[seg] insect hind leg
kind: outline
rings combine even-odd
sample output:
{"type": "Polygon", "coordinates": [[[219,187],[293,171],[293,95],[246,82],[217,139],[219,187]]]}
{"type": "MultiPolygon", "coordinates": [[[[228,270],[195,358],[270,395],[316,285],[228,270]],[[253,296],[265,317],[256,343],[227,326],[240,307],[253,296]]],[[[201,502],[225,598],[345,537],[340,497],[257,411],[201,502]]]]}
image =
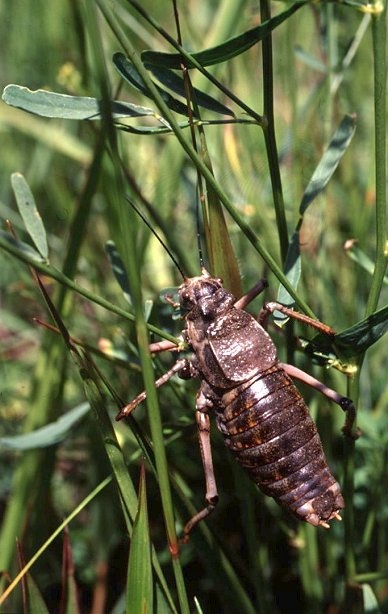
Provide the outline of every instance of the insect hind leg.
{"type": "Polygon", "coordinates": [[[346,416],[344,425],[342,429],[344,435],[353,439],[357,439],[361,433],[359,429],[354,427],[356,418],[356,409],[351,399],[341,395],[318,380],[295,366],[284,363],[278,363],[289,376],[302,382],[317,390],[329,399],[341,407],[346,416]]]}

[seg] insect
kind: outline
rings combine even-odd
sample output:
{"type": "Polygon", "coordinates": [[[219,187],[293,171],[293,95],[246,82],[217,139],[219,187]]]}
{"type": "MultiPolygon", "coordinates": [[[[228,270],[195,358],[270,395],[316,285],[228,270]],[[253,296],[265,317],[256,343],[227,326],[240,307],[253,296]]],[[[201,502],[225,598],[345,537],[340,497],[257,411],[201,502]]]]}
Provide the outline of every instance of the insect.
{"type": "MultiPolygon", "coordinates": [[[[213,511],[218,500],[218,495],[213,466],[210,441],[210,414],[215,413],[217,425],[224,437],[225,443],[235,458],[264,493],[272,497],[296,517],[313,525],[328,528],[330,519],[341,519],[339,512],[345,506],[339,485],[328,467],[316,426],[301,395],[293,383],[291,377],[305,382],[339,405],[346,413],[345,434],[351,435],[356,410],[351,400],[340,395],[306,373],[293,366],[279,362],[274,343],[262,324],[242,308],[265,287],[265,282],[238,301],[224,288],[220,279],[212,276],[202,267],[202,275],[185,279],[179,289],[179,302],[186,322],[182,337],[194,353],[190,359],[180,359],[155,383],[158,388],[176,374],[185,379],[196,377],[201,382],[196,399],[196,419],[206,483],[206,506],[185,525],[183,540],[187,539],[194,526],[213,511]]],[[[267,303],[259,320],[263,323],[275,308],[330,335],[335,333],[330,327],[277,303],[267,303]]],[[[144,391],[118,413],[116,419],[120,420],[129,414],[146,396],[144,391]]],[[[173,349],[171,342],[161,342],[151,349],[173,349]]]]}

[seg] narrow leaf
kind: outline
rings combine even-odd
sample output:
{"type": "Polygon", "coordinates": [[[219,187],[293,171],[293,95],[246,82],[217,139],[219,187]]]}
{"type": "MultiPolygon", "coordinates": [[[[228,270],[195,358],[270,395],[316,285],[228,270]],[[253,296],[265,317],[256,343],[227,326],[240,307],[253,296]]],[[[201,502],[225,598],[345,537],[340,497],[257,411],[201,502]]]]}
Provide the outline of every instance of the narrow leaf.
{"type": "Polygon", "coordinates": [[[207,216],[203,215],[206,241],[211,267],[212,273],[221,278],[228,289],[237,297],[242,295],[241,281],[238,264],[236,258],[226,222],[223,209],[217,195],[210,184],[206,181],[208,211],[207,209],[207,216]]]}
{"type": "Polygon", "coordinates": [[[311,348],[309,351],[316,352],[317,347],[323,353],[328,353],[334,349],[344,358],[352,358],[366,351],[372,345],[380,339],[388,331],[388,306],[386,306],[340,333],[335,335],[334,342],[325,335],[321,334],[316,335],[310,342],[311,348]]]}
{"type": "Polygon", "coordinates": [[[297,58],[305,64],[314,70],[318,71],[324,74],[327,74],[328,70],[327,66],[323,62],[319,60],[308,52],[300,45],[295,45],[294,52],[297,58]]]}
{"type": "Polygon", "coordinates": [[[48,609],[41,593],[30,573],[27,573],[23,579],[23,581],[26,599],[26,606],[25,610],[27,614],[50,614],[48,609]]]}
{"type": "Polygon", "coordinates": [[[116,279],[120,286],[123,292],[125,298],[131,306],[132,303],[130,287],[128,278],[123,262],[117,249],[113,241],[108,241],[105,247],[110,263],[111,267],[116,279]]]}
{"type": "Polygon", "coordinates": [[[22,174],[14,172],[11,176],[11,183],[15,196],[19,211],[25,225],[27,231],[42,257],[47,260],[48,254],[48,249],[47,238],[45,228],[37,208],[33,194],[27,182],[22,174]]]}
{"type": "Polygon", "coordinates": [[[42,595],[30,574],[27,574],[27,580],[28,602],[28,614],[50,614],[42,596],[42,595]]]}
{"type": "Polygon", "coordinates": [[[138,500],[138,509],[133,528],[130,551],[128,569],[127,594],[126,612],[129,614],[136,612],[144,614],[152,614],[153,610],[153,589],[151,555],[151,549],[148,520],[144,463],[141,470],[138,500]]]}
{"type": "Polygon", "coordinates": [[[356,124],[354,115],[348,115],[343,118],[340,125],[333,136],[329,144],[313,174],[305,191],[299,209],[300,215],[303,216],[307,208],[316,197],[326,186],[337,167],[341,159],[350,143],[355,131],[356,124]]]}
{"type": "MultiPolygon", "coordinates": [[[[2,97],[3,101],[10,105],[40,116],[51,118],[78,120],[100,120],[102,116],[101,109],[101,101],[91,97],[84,97],[72,96],[44,90],[39,90],[33,91],[25,87],[15,84],[11,84],[5,87],[2,97]]],[[[152,109],[126,102],[111,101],[111,111],[113,119],[132,117],[138,117],[156,114],[152,109]]]]}
{"type": "Polygon", "coordinates": [[[335,341],[336,347],[339,347],[345,356],[354,356],[364,352],[387,332],[388,328],[388,306],[386,306],[335,336],[335,341]]]}
{"type": "MultiPolygon", "coordinates": [[[[285,11],[258,26],[230,39],[219,45],[190,55],[203,67],[224,62],[245,52],[255,44],[259,42],[300,8],[307,2],[297,2],[285,11]]],[[[167,53],[148,51],[144,51],[141,55],[143,62],[165,67],[179,69],[182,61],[182,57],[180,53],[175,53],[171,54],[167,53]]],[[[192,68],[194,64],[190,64],[189,60],[185,57],[185,62],[188,68],[192,68]]]]}
{"type": "MultiPolygon", "coordinates": [[[[300,244],[300,238],[299,231],[297,228],[294,232],[290,242],[284,267],[284,272],[292,287],[296,289],[300,279],[301,271],[300,244]]],[[[294,300],[284,287],[281,285],[278,292],[277,301],[286,306],[291,306],[294,304],[294,300]]],[[[280,312],[276,311],[274,314],[274,319],[277,325],[281,327],[288,321],[288,317],[280,312]]]]}
{"type": "MultiPolygon", "coordinates": [[[[120,52],[118,52],[113,55],[113,63],[119,73],[124,79],[128,83],[137,90],[147,97],[152,98],[152,96],[140,75],[137,71],[132,63],[120,52]]],[[[179,114],[187,116],[188,112],[187,105],[181,102],[172,96],[165,90],[154,84],[167,106],[172,110],[179,114]]]]}
{"type": "MultiPolygon", "coordinates": [[[[183,77],[169,69],[161,66],[156,66],[146,63],[145,66],[161,83],[170,89],[175,93],[185,98],[186,94],[183,77]]],[[[214,98],[194,87],[193,90],[195,97],[195,101],[197,105],[217,113],[234,117],[234,113],[227,107],[219,102],[214,98]]]]}
{"type": "Polygon", "coordinates": [[[11,437],[4,437],[0,438],[0,448],[4,448],[16,450],[26,450],[47,447],[58,443],[66,438],[71,430],[88,412],[90,408],[89,403],[84,403],[67,412],[56,421],[29,433],[24,434],[11,437]]]}
{"type": "MultiPolygon", "coordinates": [[[[366,254],[362,249],[355,244],[354,240],[350,240],[345,243],[344,248],[348,256],[355,262],[372,276],[375,268],[375,264],[366,254]]],[[[384,275],[383,282],[384,285],[388,285],[388,277],[384,275]]]]}
{"type": "Polygon", "coordinates": [[[61,609],[62,614],[81,614],[79,603],[77,586],[74,575],[74,564],[72,550],[68,528],[66,527],[64,534],[62,562],[62,601],[64,605],[61,609]]]}
{"type": "MultiPolygon", "coordinates": [[[[323,191],[336,169],[340,161],[352,139],[355,129],[355,117],[349,115],[344,117],[332,138],[327,148],[317,166],[311,178],[303,195],[299,210],[300,217],[296,226],[291,240],[286,258],[284,271],[287,278],[296,291],[301,274],[301,261],[299,241],[299,234],[303,221],[303,217],[307,209],[319,193],[323,191]]],[[[278,301],[289,306],[295,303],[288,292],[280,285],[278,293],[278,301]]],[[[275,317],[275,321],[278,326],[283,326],[289,319],[276,311],[275,317]]]]}

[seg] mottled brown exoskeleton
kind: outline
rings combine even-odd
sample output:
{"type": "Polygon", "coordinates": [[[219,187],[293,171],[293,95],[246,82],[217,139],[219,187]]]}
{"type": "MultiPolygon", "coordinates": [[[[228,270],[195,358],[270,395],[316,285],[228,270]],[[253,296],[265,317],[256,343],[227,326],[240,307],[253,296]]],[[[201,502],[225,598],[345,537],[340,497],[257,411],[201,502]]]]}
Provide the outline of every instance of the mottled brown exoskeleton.
{"type": "MultiPolygon", "coordinates": [[[[196,524],[212,512],[218,500],[218,496],[211,454],[209,413],[213,412],[226,444],[236,459],[264,493],[272,497],[299,519],[316,526],[329,527],[328,521],[341,518],[338,512],[345,506],[339,485],[328,467],[317,430],[304,401],[290,378],[296,378],[314,387],[340,406],[348,414],[344,430],[350,436],[355,414],[353,403],[297,368],[279,362],[273,341],[262,325],[242,308],[264,287],[265,283],[239,301],[223,287],[221,279],[212,277],[203,267],[201,276],[185,279],[179,290],[180,305],[186,322],[183,338],[193,352],[192,358],[179,360],[155,384],[160,387],[177,372],[184,379],[196,377],[201,381],[196,400],[196,418],[206,482],[206,506],[187,523],[184,530],[185,539],[196,524]]],[[[332,335],[334,331],[329,327],[277,303],[269,303],[262,308],[267,316],[276,309],[332,335]]],[[[118,420],[129,414],[147,396],[143,392],[118,413],[118,420]]],[[[155,351],[177,348],[169,342],[162,342],[151,347],[155,351]]]]}

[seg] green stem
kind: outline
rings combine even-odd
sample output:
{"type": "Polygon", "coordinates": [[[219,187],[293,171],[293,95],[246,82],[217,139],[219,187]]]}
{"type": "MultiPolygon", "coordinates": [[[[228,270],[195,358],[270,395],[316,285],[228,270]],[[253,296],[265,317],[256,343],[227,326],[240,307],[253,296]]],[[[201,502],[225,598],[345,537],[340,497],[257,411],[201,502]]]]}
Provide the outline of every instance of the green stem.
{"type": "MultiPolygon", "coordinates": [[[[345,460],[344,467],[344,471],[343,492],[346,503],[346,512],[344,516],[344,539],[345,549],[344,553],[345,561],[345,573],[347,581],[352,581],[356,573],[355,544],[355,523],[354,500],[354,485],[355,463],[355,441],[349,437],[345,437],[344,442],[344,456],[345,460]]],[[[347,395],[357,403],[359,396],[359,370],[353,380],[348,378],[348,384],[347,395]]]]}
{"type": "MultiPolygon", "coordinates": [[[[272,35],[268,34],[262,41],[263,90],[263,97],[264,121],[262,125],[264,136],[271,181],[280,245],[282,263],[284,264],[288,249],[289,240],[285,213],[277,147],[275,131],[274,101],[273,82],[273,66],[272,43],[272,35]]],[[[261,20],[265,21],[271,18],[270,4],[269,0],[260,0],[261,20]]]]}
{"type": "MultiPolygon", "coordinates": [[[[375,140],[375,163],[376,209],[376,259],[369,296],[365,312],[366,316],[374,312],[377,306],[383,282],[387,264],[386,241],[386,104],[386,6],[383,12],[372,17],[373,54],[374,60],[375,140]]],[[[349,504],[345,518],[345,553],[346,575],[348,580],[352,581],[357,573],[354,549],[354,510],[349,504]]],[[[346,447],[345,484],[344,490],[346,501],[353,502],[354,482],[354,441],[346,440],[346,447]]],[[[357,362],[358,370],[353,380],[349,381],[349,396],[354,400],[356,407],[359,396],[359,378],[364,356],[360,356],[357,362]]]]}
{"type": "Polygon", "coordinates": [[[386,105],[387,89],[387,64],[386,53],[387,5],[381,14],[372,16],[372,26],[374,69],[374,87],[375,139],[375,177],[376,199],[376,260],[365,315],[369,315],[375,311],[379,298],[387,265],[388,252],[386,243],[387,223],[386,217],[387,197],[386,145],[387,131],[386,105]]]}
{"type": "Polygon", "coordinates": [[[378,581],[383,580],[388,578],[388,570],[381,572],[373,572],[358,574],[355,576],[354,580],[359,583],[369,583],[378,581]]]}

